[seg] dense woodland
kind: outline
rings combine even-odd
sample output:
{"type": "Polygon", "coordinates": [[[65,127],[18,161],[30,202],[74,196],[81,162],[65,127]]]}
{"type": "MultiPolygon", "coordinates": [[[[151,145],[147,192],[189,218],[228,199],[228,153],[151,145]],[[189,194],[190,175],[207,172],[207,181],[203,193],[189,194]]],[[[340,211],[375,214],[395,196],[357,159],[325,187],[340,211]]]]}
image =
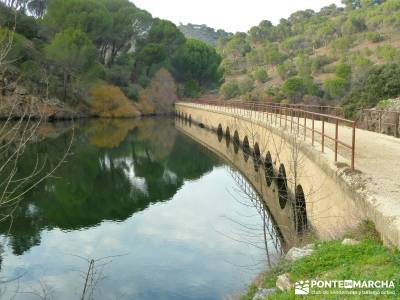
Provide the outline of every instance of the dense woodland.
{"type": "MultiPolygon", "coordinates": [[[[29,93],[47,101],[53,101],[80,111],[87,111],[98,116],[134,116],[144,113],[148,114],[168,111],[172,109],[171,103],[179,96],[197,96],[202,90],[218,87],[221,82],[222,74],[219,69],[221,58],[214,48],[198,40],[186,39],[182,32],[171,22],[151,17],[150,13],[139,8],[127,0],[1,0],[0,5],[0,43],[11,40],[12,44],[1,68],[0,79],[7,83],[14,82],[11,86],[10,97],[16,85],[25,87],[29,93]]],[[[7,93],[2,91],[4,98],[7,93]]]]}
{"type": "Polygon", "coordinates": [[[265,99],[281,102],[342,104],[350,115],[357,107],[371,107],[376,105],[382,100],[400,96],[400,0],[343,0],[343,7],[332,5],[323,8],[318,12],[308,10],[295,12],[287,19],[283,19],[275,27],[270,21],[263,21],[257,26],[250,29],[248,33],[237,33],[232,37],[219,39],[218,44],[219,50],[223,57],[222,65],[225,72],[225,81],[219,92],[227,99],[241,97],[246,99],[259,100],[265,99]]]}
{"type": "MultiPolygon", "coordinates": [[[[0,68],[0,89],[7,83],[14,83],[11,89],[21,86],[38,99],[67,106],[75,110],[106,117],[161,113],[168,111],[179,97],[196,97],[204,92],[218,89],[225,99],[240,98],[255,100],[317,104],[323,103],[343,105],[349,115],[357,108],[388,104],[386,99],[400,96],[400,0],[343,0],[343,6],[330,5],[317,12],[310,10],[296,12],[276,25],[264,20],[248,32],[232,34],[202,25],[186,24],[178,27],[171,22],[155,18],[128,0],[0,0],[0,44],[12,39],[12,45],[0,68]]],[[[3,88],[3,97],[7,98],[7,92],[3,88]]],[[[16,98],[9,97],[9,102],[16,98]]]]}

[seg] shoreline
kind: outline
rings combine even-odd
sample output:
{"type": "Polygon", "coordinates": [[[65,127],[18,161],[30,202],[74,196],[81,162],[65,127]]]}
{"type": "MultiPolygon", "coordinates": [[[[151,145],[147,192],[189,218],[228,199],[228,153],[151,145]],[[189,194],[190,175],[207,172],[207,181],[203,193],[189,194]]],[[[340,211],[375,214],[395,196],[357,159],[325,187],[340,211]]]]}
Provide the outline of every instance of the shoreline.
{"type": "Polygon", "coordinates": [[[316,240],[306,248],[311,249],[306,255],[303,248],[293,248],[270,269],[259,274],[249,285],[246,293],[241,296],[240,300],[293,299],[298,295],[298,286],[301,281],[310,283],[309,291],[306,295],[307,299],[335,299],[344,295],[349,299],[359,299],[364,295],[369,297],[376,296],[371,299],[397,299],[400,294],[400,275],[399,271],[400,259],[400,250],[384,246],[372,222],[368,221],[362,221],[357,228],[345,234],[339,239],[327,241],[316,240]],[[389,283],[394,281],[394,287],[378,287],[372,288],[366,287],[362,284],[369,281],[389,283]],[[345,281],[361,282],[361,288],[354,284],[353,288],[343,287],[337,283],[345,281]],[[303,254],[296,258],[293,252],[302,250],[303,254]],[[320,285],[320,282],[328,282],[330,287],[320,285]]]}

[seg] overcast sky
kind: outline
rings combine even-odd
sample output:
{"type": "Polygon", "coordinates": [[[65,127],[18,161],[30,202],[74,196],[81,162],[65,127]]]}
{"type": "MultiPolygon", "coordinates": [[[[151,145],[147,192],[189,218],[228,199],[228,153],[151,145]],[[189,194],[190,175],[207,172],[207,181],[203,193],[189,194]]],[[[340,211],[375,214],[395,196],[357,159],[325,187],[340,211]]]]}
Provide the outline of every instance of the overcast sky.
{"type": "Polygon", "coordinates": [[[155,17],[170,20],[177,24],[181,23],[205,24],[216,29],[223,29],[230,32],[243,31],[248,31],[251,27],[256,25],[263,20],[269,20],[276,24],[282,18],[286,18],[292,13],[298,10],[311,9],[318,10],[323,7],[333,3],[339,5],[341,0],[131,0],[139,7],[148,11],[155,17]]]}

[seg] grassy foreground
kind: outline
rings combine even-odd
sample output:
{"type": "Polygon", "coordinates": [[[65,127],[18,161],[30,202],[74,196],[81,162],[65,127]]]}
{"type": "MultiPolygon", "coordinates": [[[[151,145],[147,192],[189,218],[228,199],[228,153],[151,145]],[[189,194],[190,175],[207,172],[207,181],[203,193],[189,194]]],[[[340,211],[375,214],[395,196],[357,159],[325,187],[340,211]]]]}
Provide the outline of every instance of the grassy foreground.
{"type": "MultiPolygon", "coordinates": [[[[341,240],[320,242],[316,242],[315,252],[310,256],[304,258],[292,263],[282,260],[271,270],[262,275],[260,287],[265,288],[272,288],[276,286],[277,275],[278,276],[284,273],[289,273],[291,282],[314,279],[325,280],[344,280],[348,279],[357,280],[394,280],[396,288],[396,296],[370,296],[368,295],[364,298],[371,299],[400,299],[400,251],[396,249],[390,249],[383,246],[373,226],[370,222],[363,222],[358,229],[344,236],[359,240],[361,243],[357,245],[342,245],[341,240]]],[[[291,290],[284,292],[279,291],[265,299],[292,299],[296,298],[313,299],[360,299],[360,296],[327,295],[321,296],[295,296],[293,288],[291,290]]],[[[241,296],[241,300],[251,300],[258,289],[256,285],[252,284],[249,288],[246,295],[241,296]]]]}

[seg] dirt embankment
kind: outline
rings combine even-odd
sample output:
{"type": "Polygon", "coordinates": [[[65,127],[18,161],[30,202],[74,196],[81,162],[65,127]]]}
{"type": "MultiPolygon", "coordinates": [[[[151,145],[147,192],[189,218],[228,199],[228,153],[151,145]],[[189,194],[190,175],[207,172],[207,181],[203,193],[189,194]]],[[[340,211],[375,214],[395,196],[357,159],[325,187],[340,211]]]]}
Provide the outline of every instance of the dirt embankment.
{"type": "Polygon", "coordinates": [[[162,86],[150,87],[143,92],[138,102],[128,99],[118,87],[107,85],[100,85],[91,92],[88,99],[91,100],[77,106],[72,107],[61,101],[56,98],[38,96],[31,93],[20,84],[18,85],[13,82],[8,82],[6,78],[0,76],[0,120],[26,118],[53,121],[87,118],[132,118],[150,115],[161,115],[172,114],[174,110],[174,104],[178,99],[176,92],[176,87],[171,93],[162,86]]]}

